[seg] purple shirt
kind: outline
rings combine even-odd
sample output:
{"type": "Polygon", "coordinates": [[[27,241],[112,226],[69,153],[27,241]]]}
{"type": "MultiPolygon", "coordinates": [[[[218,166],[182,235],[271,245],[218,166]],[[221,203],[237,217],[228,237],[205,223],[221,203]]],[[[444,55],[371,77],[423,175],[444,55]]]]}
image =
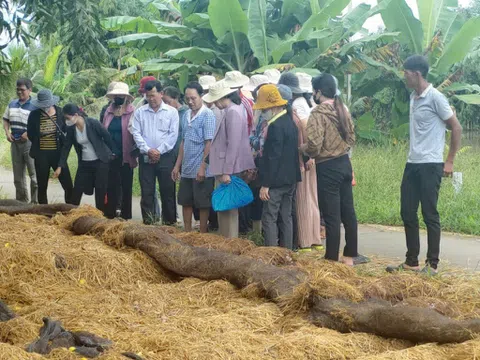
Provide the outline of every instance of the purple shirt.
{"type": "Polygon", "coordinates": [[[211,146],[209,158],[209,166],[210,174],[217,176],[226,174],[227,175],[237,174],[250,169],[254,169],[255,165],[249,141],[247,118],[243,106],[232,103],[229,107],[224,110],[224,115],[217,129],[213,140],[211,146]]]}

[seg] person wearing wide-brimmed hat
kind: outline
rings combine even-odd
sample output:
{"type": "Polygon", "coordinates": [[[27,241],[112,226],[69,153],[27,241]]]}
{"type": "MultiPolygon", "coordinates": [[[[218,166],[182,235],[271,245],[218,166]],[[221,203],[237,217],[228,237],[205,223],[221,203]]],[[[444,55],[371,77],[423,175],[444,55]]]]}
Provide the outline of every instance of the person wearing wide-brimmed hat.
{"type": "Polygon", "coordinates": [[[288,102],[282,98],[277,87],[272,84],[261,86],[258,92],[257,101],[254,106],[254,110],[261,110],[268,123],[268,129],[260,163],[260,199],[265,202],[263,206],[262,225],[266,246],[281,246],[289,249],[293,249],[292,200],[297,182],[301,181],[298,148],[298,131],[286,106],[288,102]],[[281,214],[281,236],[279,239],[277,224],[279,214],[281,214]]]}
{"type": "Polygon", "coordinates": [[[126,83],[120,82],[115,82],[110,87],[106,96],[112,102],[105,114],[103,125],[108,131],[112,139],[113,145],[113,158],[110,164],[108,179],[107,198],[107,203],[105,209],[105,214],[108,218],[112,218],[116,217],[118,203],[121,203],[120,208],[120,216],[125,219],[132,219],[132,198],[133,176],[133,169],[138,165],[137,160],[132,154],[134,143],[133,137],[129,131],[129,125],[135,109],[132,103],[134,98],[129,92],[129,87],[126,83]]]}
{"type": "MultiPolygon", "coordinates": [[[[30,102],[38,109],[31,112],[28,119],[27,130],[27,135],[32,144],[30,151],[30,155],[34,160],[38,186],[38,200],[39,204],[48,204],[47,192],[50,169],[56,170],[59,164],[61,150],[64,141],[66,126],[62,110],[58,107],[59,97],[53,95],[51,90],[43,89],[38,92],[37,97],[30,102]]],[[[66,203],[71,203],[71,199],[73,190],[73,185],[68,165],[65,165],[59,178],[59,180],[65,192],[64,198],[66,203]]]]}
{"type": "MultiPolygon", "coordinates": [[[[211,145],[209,157],[209,170],[212,175],[216,177],[218,182],[229,184],[231,181],[231,176],[240,174],[245,171],[254,169],[255,165],[249,142],[246,113],[237,89],[230,87],[230,84],[222,80],[216,83],[210,87],[209,93],[203,96],[203,100],[208,103],[214,103],[219,109],[224,110],[224,115],[219,123],[216,127],[216,131],[211,145]]],[[[226,237],[233,238],[238,237],[238,209],[218,213],[218,220],[220,233],[226,237]]]]}
{"type": "Polygon", "coordinates": [[[229,87],[237,90],[239,96],[246,113],[248,128],[248,133],[250,136],[253,126],[253,121],[254,117],[253,110],[253,101],[244,94],[242,90],[250,81],[249,77],[245,75],[238,71],[230,71],[225,74],[224,83],[229,87]]]}

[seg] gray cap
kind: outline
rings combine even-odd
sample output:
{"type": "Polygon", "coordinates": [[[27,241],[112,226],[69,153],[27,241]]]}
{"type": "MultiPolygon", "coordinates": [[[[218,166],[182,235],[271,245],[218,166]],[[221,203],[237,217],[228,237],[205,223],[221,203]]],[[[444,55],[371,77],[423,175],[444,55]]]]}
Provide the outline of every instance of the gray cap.
{"type": "Polygon", "coordinates": [[[43,89],[38,92],[37,97],[38,98],[32,99],[31,104],[38,108],[49,108],[54,105],[58,104],[59,100],[60,100],[58,96],[53,95],[51,91],[47,89],[43,89]]]}
{"type": "Polygon", "coordinates": [[[298,77],[294,73],[290,72],[286,72],[282,74],[278,83],[278,85],[284,85],[288,86],[291,90],[293,94],[302,94],[303,92],[300,86],[298,77]]]}

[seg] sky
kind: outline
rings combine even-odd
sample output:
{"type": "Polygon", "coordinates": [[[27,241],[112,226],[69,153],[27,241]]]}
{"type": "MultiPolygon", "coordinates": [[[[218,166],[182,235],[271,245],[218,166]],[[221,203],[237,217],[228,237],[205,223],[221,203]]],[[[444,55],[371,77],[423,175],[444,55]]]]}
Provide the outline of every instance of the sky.
{"type": "MultiPolygon", "coordinates": [[[[368,29],[371,32],[376,31],[380,27],[384,28],[383,22],[379,14],[375,16],[368,19],[364,25],[364,28],[368,29]]],[[[362,3],[370,4],[373,8],[377,3],[377,0],[352,0],[352,5],[354,7],[362,3]]],[[[418,18],[417,0],[406,0],[407,3],[413,11],[414,15],[418,18]]],[[[459,6],[466,7],[470,4],[471,0],[458,0],[459,6]]]]}

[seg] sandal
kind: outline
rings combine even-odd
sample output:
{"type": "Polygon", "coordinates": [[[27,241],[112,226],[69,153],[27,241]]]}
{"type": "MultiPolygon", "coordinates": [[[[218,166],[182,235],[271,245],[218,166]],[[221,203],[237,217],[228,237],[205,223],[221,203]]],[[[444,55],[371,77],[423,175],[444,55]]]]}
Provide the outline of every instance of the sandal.
{"type": "Polygon", "coordinates": [[[320,244],[315,244],[311,246],[312,249],[317,251],[321,251],[324,250],[324,246],[320,244]]]}
{"type": "Polygon", "coordinates": [[[389,265],[386,267],[386,271],[390,273],[392,273],[400,271],[408,271],[417,272],[417,273],[421,270],[413,268],[409,266],[404,263],[401,264],[397,266],[393,265],[389,265]]]}

